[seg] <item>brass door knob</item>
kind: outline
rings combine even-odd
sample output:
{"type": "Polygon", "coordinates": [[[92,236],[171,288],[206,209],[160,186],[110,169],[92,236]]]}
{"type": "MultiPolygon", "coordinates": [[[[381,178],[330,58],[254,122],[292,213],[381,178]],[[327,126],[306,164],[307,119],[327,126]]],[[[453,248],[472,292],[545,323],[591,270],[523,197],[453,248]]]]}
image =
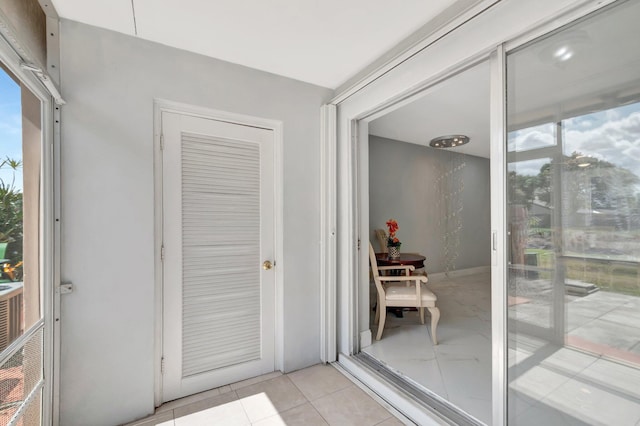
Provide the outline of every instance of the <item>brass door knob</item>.
{"type": "Polygon", "coordinates": [[[262,266],[264,270],[268,270],[272,269],[273,265],[272,265],[271,261],[267,260],[263,262],[262,266]]]}

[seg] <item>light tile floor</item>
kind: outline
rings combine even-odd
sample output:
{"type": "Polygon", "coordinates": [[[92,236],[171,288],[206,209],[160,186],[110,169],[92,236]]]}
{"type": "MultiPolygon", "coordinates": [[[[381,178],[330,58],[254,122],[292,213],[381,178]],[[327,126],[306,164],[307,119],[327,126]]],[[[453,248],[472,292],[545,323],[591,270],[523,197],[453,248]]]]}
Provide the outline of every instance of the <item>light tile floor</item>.
{"type": "MultiPolygon", "coordinates": [[[[640,369],[637,361],[640,345],[637,335],[619,327],[601,326],[604,321],[640,330],[640,298],[613,294],[601,291],[581,298],[567,297],[567,341],[579,338],[599,345],[583,348],[588,354],[569,347],[550,346],[548,341],[524,334],[510,335],[509,352],[509,417],[516,425],[558,424],[581,425],[591,424],[640,426],[640,369]],[[615,362],[610,357],[617,357],[626,363],[615,362]]],[[[438,331],[439,345],[432,346],[428,326],[420,326],[417,312],[405,312],[403,319],[388,315],[383,338],[364,350],[401,375],[450,402],[487,424],[491,424],[491,353],[490,274],[478,274],[451,280],[433,281],[429,284],[439,298],[438,304],[442,312],[438,331]]],[[[404,423],[333,367],[318,365],[285,375],[274,373],[216,389],[162,405],[153,416],[128,426],[239,425],[399,425],[404,423]]],[[[545,305],[527,296],[511,307],[510,318],[535,321],[539,325],[546,316],[536,310],[545,305]]]]}
{"type": "Polygon", "coordinates": [[[149,426],[254,425],[266,426],[285,425],[301,425],[308,426],[323,425],[394,426],[413,423],[398,418],[383,405],[375,400],[342,373],[330,365],[317,365],[288,374],[273,373],[225,386],[165,404],[158,408],[153,416],[133,423],[126,426],[149,426]]]}
{"type": "MultiPolygon", "coordinates": [[[[576,425],[598,424],[640,426],[640,298],[603,291],[581,297],[565,296],[565,346],[553,344],[546,339],[531,336],[519,328],[523,323],[550,328],[551,306],[550,300],[535,282],[529,282],[530,295],[519,291],[512,301],[516,303],[509,308],[510,327],[519,333],[510,333],[509,350],[509,418],[514,424],[523,425],[559,424],[576,425]]],[[[402,319],[389,314],[382,339],[363,349],[400,375],[445,399],[487,424],[491,424],[491,359],[490,273],[429,282],[437,297],[441,315],[438,331],[439,346],[432,346],[428,326],[421,326],[417,312],[405,312],[402,319]]],[[[378,326],[372,324],[374,334],[378,326]]]]}
{"type": "MultiPolygon", "coordinates": [[[[388,313],[382,338],[363,350],[400,375],[434,393],[487,424],[491,423],[491,294],[490,274],[485,273],[451,279],[431,280],[430,287],[437,296],[441,316],[437,330],[439,345],[432,345],[430,336],[429,319],[425,319],[427,326],[420,325],[418,311],[405,311],[402,319],[388,313]]],[[[377,332],[377,325],[373,324],[373,310],[371,330],[377,332]]]]}

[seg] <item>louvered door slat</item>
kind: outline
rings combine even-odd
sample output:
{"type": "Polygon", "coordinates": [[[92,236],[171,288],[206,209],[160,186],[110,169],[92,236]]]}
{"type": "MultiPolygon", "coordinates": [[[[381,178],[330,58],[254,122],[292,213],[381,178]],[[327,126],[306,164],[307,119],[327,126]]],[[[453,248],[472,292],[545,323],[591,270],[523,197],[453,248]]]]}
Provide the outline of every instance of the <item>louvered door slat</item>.
{"type": "Polygon", "coordinates": [[[182,134],[182,236],[183,254],[182,375],[185,377],[260,358],[260,280],[258,266],[260,262],[260,159],[259,145],[253,142],[235,141],[190,134],[182,134]]]}

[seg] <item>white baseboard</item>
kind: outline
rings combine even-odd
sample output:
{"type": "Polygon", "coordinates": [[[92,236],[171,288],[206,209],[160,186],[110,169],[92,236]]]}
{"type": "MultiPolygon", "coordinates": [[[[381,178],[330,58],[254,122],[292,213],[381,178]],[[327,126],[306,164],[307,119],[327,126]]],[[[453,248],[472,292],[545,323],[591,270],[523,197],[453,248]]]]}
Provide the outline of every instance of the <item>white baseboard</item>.
{"type": "Polygon", "coordinates": [[[372,334],[370,329],[367,330],[363,331],[360,334],[360,348],[364,348],[372,345],[372,334]]]}
{"type": "MultiPolygon", "coordinates": [[[[478,274],[489,273],[491,272],[491,266],[479,266],[481,267],[476,267],[451,271],[448,274],[448,278],[453,278],[466,276],[478,274]]],[[[440,272],[438,273],[428,274],[429,281],[439,281],[447,278],[447,274],[444,272],[440,272]]]]}

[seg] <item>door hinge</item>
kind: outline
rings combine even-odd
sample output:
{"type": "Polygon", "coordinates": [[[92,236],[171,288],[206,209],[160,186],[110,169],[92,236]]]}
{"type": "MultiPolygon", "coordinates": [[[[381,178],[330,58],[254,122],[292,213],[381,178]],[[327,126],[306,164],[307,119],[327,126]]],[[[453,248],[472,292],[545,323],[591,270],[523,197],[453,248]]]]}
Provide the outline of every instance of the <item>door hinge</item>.
{"type": "Polygon", "coordinates": [[[164,150],[164,136],[162,133],[160,136],[160,149],[161,151],[164,150]]]}
{"type": "Polygon", "coordinates": [[[357,242],[357,250],[360,250],[361,248],[361,239],[358,239],[357,242]]]}
{"type": "Polygon", "coordinates": [[[161,259],[161,262],[164,262],[165,254],[165,248],[163,244],[161,247],[161,251],[160,255],[161,259]]]}
{"type": "Polygon", "coordinates": [[[162,375],[164,373],[165,367],[165,358],[163,357],[161,357],[160,367],[162,375]]]}

